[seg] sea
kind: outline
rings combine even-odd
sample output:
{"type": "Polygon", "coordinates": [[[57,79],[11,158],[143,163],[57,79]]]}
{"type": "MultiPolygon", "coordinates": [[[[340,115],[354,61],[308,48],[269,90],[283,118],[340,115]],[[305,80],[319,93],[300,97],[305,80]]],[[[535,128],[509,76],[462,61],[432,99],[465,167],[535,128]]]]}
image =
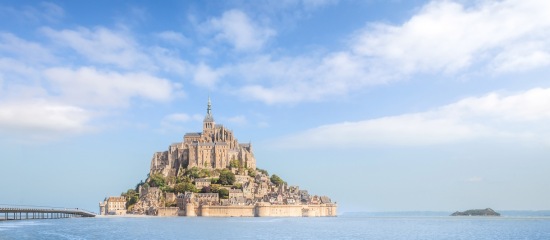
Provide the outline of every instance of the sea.
{"type": "Polygon", "coordinates": [[[115,239],[119,240],[132,239],[293,239],[401,239],[405,240],[424,239],[474,240],[496,239],[500,240],[511,239],[550,239],[550,217],[542,214],[516,215],[497,217],[451,217],[446,215],[425,213],[421,214],[359,213],[351,213],[333,217],[311,218],[238,218],[164,217],[110,217],[0,221],[0,239],[115,239]]]}

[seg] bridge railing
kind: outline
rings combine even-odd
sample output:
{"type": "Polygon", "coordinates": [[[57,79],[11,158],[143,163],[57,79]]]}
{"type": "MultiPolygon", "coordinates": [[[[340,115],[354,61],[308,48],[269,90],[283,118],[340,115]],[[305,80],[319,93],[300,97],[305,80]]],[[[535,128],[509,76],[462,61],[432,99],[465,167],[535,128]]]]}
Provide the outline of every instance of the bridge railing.
{"type": "Polygon", "coordinates": [[[34,219],[46,219],[59,218],[82,217],[94,217],[97,215],[90,211],[84,209],[74,208],[68,208],[45,206],[21,205],[4,204],[0,204],[0,220],[11,220],[34,219]]]}

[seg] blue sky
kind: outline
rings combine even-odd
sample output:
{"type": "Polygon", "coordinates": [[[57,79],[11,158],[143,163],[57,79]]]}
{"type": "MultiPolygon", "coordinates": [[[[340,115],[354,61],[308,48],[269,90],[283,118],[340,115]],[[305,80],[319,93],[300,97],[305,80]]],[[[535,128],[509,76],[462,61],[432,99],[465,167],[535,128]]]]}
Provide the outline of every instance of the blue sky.
{"type": "Polygon", "coordinates": [[[550,79],[550,2],[525,0],[483,1],[384,1],[286,0],[280,1],[168,1],[160,3],[149,1],[59,1],[55,2],[3,1],[0,5],[0,177],[3,185],[0,203],[77,207],[97,211],[97,203],[106,196],[119,194],[146,178],[153,152],[166,150],[170,143],[181,141],[184,133],[200,131],[208,96],[212,99],[215,120],[234,130],[239,141],[253,143],[258,166],[314,193],[328,195],[340,204],[340,211],[456,210],[478,208],[529,210],[550,209],[549,175],[550,163],[550,79]]]}

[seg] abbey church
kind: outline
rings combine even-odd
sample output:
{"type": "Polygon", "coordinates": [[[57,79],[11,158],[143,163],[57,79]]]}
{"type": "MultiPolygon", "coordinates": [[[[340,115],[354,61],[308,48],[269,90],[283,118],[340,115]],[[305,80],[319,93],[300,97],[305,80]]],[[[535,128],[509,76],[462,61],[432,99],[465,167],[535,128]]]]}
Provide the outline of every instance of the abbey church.
{"type": "Polygon", "coordinates": [[[181,169],[187,169],[195,167],[210,169],[221,169],[229,167],[231,160],[237,160],[241,167],[255,169],[256,165],[251,143],[239,143],[231,130],[224,127],[223,125],[215,123],[212,113],[212,106],[209,98],[208,102],[206,115],[203,121],[203,128],[201,132],[186,133],[183,138],[183,142],[175,143],[170,146],[168,151],[154,153],[151,163],[151,174],[157,173],[161,173],[165,176],[176,176],[181,169]]]}

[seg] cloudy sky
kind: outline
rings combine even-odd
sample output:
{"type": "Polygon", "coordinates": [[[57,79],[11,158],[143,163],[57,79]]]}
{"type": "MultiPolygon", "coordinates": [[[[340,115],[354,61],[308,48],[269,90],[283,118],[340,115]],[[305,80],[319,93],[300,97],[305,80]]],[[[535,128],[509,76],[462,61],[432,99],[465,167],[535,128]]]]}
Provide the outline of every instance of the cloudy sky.
{"type": "Polygon", "coordinates": [[[252,142],[258,165],[315,194],[329,195],[340,204],[340,211],[458,210],[489,207],[504,210],[525,210],[550,209],[550,123],[550,2],[541,0],[356,1],[320,0],[246,1],[167,1],[162,3],[145,1],[64,1],[48,2],[7,0],[0,4],[0,178],[2,185],[0,203],[87,208],[97,212],[97,203],[106,196],[119,194],[146,178],[153,152],[166,150],[170,143],[181,141],[184,133],[200,131],[208,97],[212,99],[215,121],[233,129],[240,142],[252,142]]]}

